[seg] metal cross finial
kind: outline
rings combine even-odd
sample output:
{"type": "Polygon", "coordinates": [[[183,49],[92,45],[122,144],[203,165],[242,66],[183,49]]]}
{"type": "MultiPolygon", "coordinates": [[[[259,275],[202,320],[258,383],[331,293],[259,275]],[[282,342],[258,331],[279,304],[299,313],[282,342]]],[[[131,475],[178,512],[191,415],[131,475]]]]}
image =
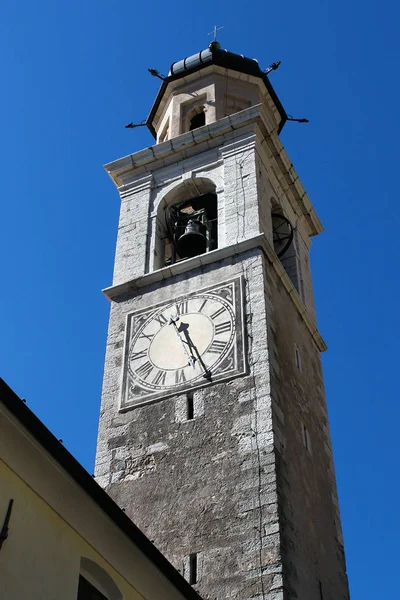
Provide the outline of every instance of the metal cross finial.
{"type": "Polygon", "coordinates": [[[208,35],[214,35],[214,40],[213,40],[215,43],[217,36],[217,32],[225,27],[223,26],[217,27],[215,24],[213,31],[208,33],[208,35]]]}

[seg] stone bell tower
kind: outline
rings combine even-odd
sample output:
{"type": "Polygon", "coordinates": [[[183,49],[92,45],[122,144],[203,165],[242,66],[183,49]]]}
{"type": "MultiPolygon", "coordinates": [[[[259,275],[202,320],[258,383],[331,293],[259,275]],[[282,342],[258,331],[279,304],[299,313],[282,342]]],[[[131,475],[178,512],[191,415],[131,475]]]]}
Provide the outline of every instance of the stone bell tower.
{"type": "Polygon", "coordinates": [[[173,64],[160,89],[147,123],[157,144],[105,166],[122,197],[113,282],[105,291],[111,306],[96,463],[96,479],[206,599],[275,600],[346,600],[349,596],[320,356],[326,348],[316,323],[308,256],[311,237],[322,231],[321,224],[278,137],[287,116],[269,80],[256,61],[221,49],[215,41],[204,51],[173,64]]]}

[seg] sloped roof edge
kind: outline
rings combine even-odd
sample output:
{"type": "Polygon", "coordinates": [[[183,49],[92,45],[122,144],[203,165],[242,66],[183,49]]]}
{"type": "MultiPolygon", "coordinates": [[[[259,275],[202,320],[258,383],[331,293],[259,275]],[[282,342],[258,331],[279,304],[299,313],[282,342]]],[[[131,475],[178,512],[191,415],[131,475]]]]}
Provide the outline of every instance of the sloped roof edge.
{"type": "Polygon", "coordinates": [[[4,380],[0,377],[0,401],[21,424],[37,441],[60,465],[108,516],[131,540],[187,600],[203,600],[194,589],[170,563],[165,557],[119,507],[106,492],[102,489],[85,469],[27,406],[7,384],[4,380]]]}

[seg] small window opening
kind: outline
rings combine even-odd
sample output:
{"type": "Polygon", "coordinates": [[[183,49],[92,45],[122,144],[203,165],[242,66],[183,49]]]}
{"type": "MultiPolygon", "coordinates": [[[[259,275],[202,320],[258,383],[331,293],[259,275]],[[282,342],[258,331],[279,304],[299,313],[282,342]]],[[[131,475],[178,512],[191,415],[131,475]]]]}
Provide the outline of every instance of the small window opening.
{"type": "Polygon", "coordinates": [[[197,553],[191,553],[189,557],[189,583],[192,585],[197,583],[197,578],[198,576],[197,572],[198,568],[197,559],[197,553]]]}
{"type": "Polygon", "coordinates": [[[295,344],[294,343],[295,355],[295,361],[297,369],[300,371],[302,370],[301,363],[301,356],[300,351],[297,345],[295,344]]]}
{"type": "Polygon", "coordinates": [[[78,591],[77,600],[107,600],[107,597],[100,592],[86,579],[81,575],[79,577],[79,584],[78,591]]]}
{"type": "Polygon", "coordinates": [[[303,422],[302,426],[303,442],[303,443],[306,450],[310,451],[311,448],[310,439],[309,433],[307,428],[303,422]]]}
{"type": "Polygon", "coordinates": [[[208,252],[217,248],[218,242],[217,195],[213,193],[205,193],[166,208],[165,213],[166,234],[165,239],[165,266],[208,252]]]}
{"type": "Polygon", "coordinates": [[[189,127],[189,131],[191,131],[205,125],[205,114],[203,110],[195,115],[191,118],[189,127]]]}
{"type": "Polygon", "coordinates": [[[188,393],[187,396],[187,420],[193,420],[194,418],[194,397],[193,393],[188,393]]]}

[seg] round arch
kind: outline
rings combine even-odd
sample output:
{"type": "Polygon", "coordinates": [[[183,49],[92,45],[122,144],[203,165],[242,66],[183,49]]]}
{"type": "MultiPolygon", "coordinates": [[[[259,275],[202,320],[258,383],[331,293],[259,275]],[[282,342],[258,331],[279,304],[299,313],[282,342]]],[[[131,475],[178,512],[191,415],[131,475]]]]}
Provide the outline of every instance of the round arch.
{"type": "Polygon", "coordinates": [[[215,193],[216,189],[216,184],[211,179],[204,177],[192,177],[184,180],[180,183],[174,186],[161,200],[158,210],[163,209],[166,207],[197,196],[201,194],[211,192],[215,193]]]}
{"type": "Polygon", "coordinates": [[[106,596],[108,600],[123,600],[123,596],[114,581],[108,573],[94,561],[82,556],[80,566],[80,575],[86,579],[99,590],[102,594],[106,596]]]}
{"type": "Polygon", "coordinates": [[[216,199],[212,200],[211,213],[209,217],[213,222],[213,233],[215,240],[214,248],[218,246],[218,240],[217,217],[218,213],[216,188],[216,184],[210,179],[206,177],[195,177],[186,179],[177,184],[171,189],[160,199],[157,209],[157,221],[154,260],[154,268],[161,268],[166,265],[171,254],[171,246],[168,231],[166,215],[167,209],[170,207],[200,196],[204,194],[214,194],[216,199]]]}

